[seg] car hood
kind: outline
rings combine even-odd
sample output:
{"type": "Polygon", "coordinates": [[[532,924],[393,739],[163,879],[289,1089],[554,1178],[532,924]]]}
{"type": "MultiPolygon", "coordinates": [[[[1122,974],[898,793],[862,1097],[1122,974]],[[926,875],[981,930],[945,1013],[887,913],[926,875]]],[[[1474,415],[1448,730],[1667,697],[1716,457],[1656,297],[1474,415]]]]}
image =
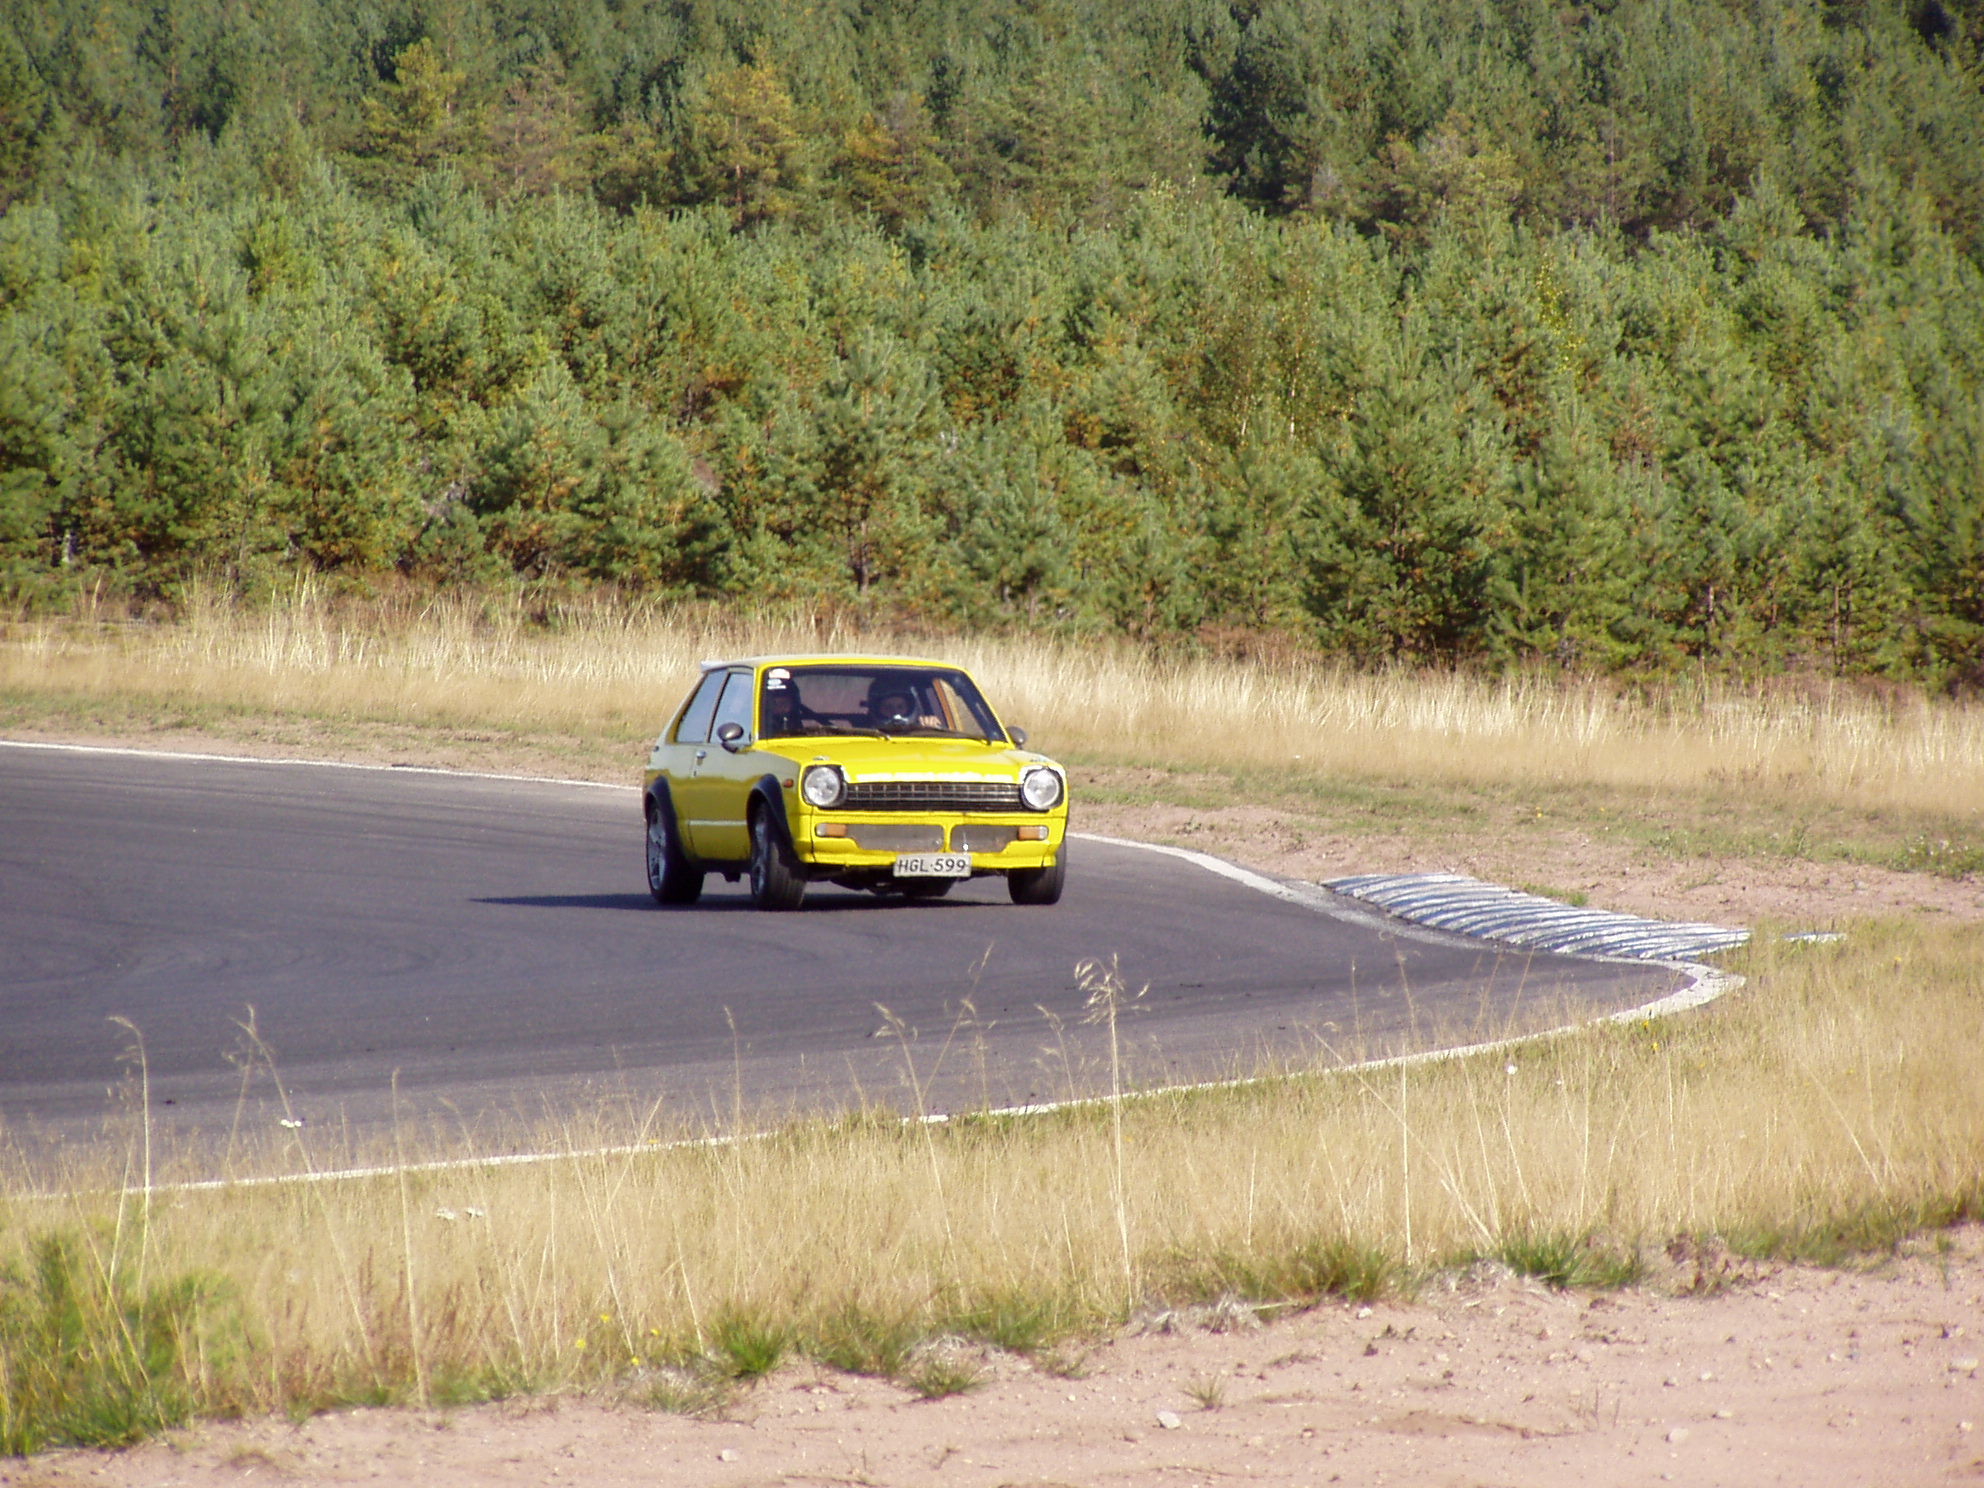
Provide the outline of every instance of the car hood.
{"type": "Polygon", "coordinates": [[[1054,763],[1036,752],[963,740],[920,737],[878,738],[858,736],[778,739],[759,746],[760,752],[776,755],[802,765],[822,760],[839,765],[851,783],[902,779],[929,780],[1017,780],[1027,766],[1054,763]]]}

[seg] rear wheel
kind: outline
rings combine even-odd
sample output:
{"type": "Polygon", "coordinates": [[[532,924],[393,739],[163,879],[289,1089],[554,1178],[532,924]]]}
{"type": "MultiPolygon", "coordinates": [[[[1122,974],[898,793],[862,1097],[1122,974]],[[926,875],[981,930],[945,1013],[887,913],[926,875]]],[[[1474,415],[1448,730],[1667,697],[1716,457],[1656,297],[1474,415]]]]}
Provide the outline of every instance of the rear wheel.
{"type": "Polygon", "coordinates": [[[804,897],[806,882],[772,822],[768,811],[761,807],[753,811],[751,821],[750,887],[754,901],[760,909],[782,911],[798,909],[804,897]]]}
{"type": "Polygon", "coordinates": [[[666,905],[687,905],[697,901],[703,889],[705,874],[690,863],[678,840],[669,807],[656,801],[647,821],[646,838],[646,866],[649,887],[655,902],[666,905]]]}
{"type": "Polygon", "coordinates": [[[912,878],[897,881],[897,886],[904,895],[911,898],[928,899],[940,898],[948,894],[957,880],[946,878],[912,878]]]}
{"type": "Polygon", "coordinates": [[[1054,864],[1046,868],[1008,871],[1007,884],[1012,902],[1018,905],[1054,905],[1062,896],[1066,873],[1067,848],[1064,842],[1057,852],[1054,864]]]}

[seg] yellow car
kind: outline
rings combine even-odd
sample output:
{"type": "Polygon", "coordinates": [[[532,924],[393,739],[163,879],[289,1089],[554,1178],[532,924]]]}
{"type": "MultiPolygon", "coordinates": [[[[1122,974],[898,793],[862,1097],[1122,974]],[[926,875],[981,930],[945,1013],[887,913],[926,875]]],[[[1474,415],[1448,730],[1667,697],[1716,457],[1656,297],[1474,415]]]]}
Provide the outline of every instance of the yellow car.
{"type": "Polygon", "coordinates": [[[695,903],[710,871],[733,882],[747,873],[754,902],[763,909],[795,910],[812,882],[935,898],[967,878],[1002,874],[1017,905],[1050,905],[1060,900],[1066,875],[1067,776],[1054,761],[1025,749],[1024,731],[1002,725],[967,672],[946,663],[904,658],[848,656],[782,656],[704,663],[701,678],[656,742],[645,771],[646,859],[650,892],[665,906],[695,903]]]}

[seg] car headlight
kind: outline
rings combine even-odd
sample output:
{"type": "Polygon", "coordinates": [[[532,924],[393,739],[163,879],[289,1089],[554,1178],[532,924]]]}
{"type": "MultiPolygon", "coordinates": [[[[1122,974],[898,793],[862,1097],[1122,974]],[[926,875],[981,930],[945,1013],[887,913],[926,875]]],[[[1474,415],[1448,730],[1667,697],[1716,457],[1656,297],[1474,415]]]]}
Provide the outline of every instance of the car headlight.
{"type": "Polygon", "coordinates": [[[1020,790],[1022,800],[1029,809],[1044,811],[1055,807],[1062,800],[1063,788],[1061,778],[1055,770],[1044,768],[1035,768],[1026,772],[1021,781],[1020,790]]]}
{"type": "Polygon", "coordinates": [[[846,780],[840,769],[832,765],[815,765],[808,768],[802,776],[801,793],[807,804],[819,809],[830,809],[840,805],[846,795],[846,780]]]}

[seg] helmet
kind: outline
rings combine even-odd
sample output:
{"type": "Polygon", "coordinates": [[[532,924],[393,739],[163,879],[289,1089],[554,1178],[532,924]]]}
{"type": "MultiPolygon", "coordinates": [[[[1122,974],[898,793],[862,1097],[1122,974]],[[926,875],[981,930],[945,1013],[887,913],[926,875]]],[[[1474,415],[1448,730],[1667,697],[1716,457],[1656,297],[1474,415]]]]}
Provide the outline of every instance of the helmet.
{"type": "Polygon", "coordinates": [[[869,716],[879,723],[906,724],[913,722],[916,712],[913,686],[898,679],[882,678],[872,684],[868,693],[867,709],[869,716]]]}

